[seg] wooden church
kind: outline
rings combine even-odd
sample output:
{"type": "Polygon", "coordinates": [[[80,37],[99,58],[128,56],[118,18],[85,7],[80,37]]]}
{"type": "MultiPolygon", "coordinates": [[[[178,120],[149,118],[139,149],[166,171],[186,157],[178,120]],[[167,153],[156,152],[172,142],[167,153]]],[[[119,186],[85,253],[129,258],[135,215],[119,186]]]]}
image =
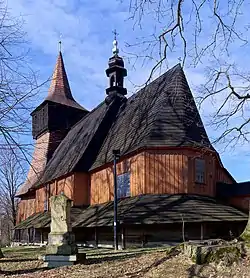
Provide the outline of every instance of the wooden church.
{"type": "Polygon", "coordinates": [[[50,213],[49,198],[62,192],[74,202],[71,211],[72,225],[78,243],[97,246],[112,244],[113,239],[114,151],[121,153],[117,162],[118,222],[119,245],[148,245],[173,241],[238,236],[246,225],[247,219],[249,186],[245,185],[246,190],[237,190],[241,187],[224,167],[217,152],[210,143],[184,73],[182,67],[178,64],[166,72],[132,96],[127,98],[127,91],[124,85],[124,79],[127,74],[123,59],[118,55],[117,40],[114,44],[113,55],[109,60],[106,72],[109,84],[103,95],[103,102],[89,112],[74,100],[71,92],[63,61],[62,52],[58,56],[47,98],[32,112],[32,133],[35,143],[33,157],[26,181],[16,195],[21,199],[18,212],[18,223],[15,229],[15,241],[26,243],[46,243],[50,225],[50,213]]]}

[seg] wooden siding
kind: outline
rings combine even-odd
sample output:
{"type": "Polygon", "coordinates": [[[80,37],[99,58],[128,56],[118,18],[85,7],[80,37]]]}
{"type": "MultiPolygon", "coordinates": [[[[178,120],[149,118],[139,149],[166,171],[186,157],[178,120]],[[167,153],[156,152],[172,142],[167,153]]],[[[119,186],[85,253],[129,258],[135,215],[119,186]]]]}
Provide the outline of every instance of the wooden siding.
{"type": "MultiPolygon", "coordinates": [[[[128,171],[130,171],[130,188],[131,196],[139,195],[144,193],[145,189],[145,156],[144,152],[127,159],[124,159],[117,164],[117,173],[118,175],[128,171]]],[[[99,171],[92,174],[91,175],[90,200],[90,205],[107,202],[113,200],[113,165],[111,165],[104,169],[99,171]]]]}
{"type": "Polygon", "coordinates": [[[35,197],[29,197],[29,198],[22,199],[18,205],[17,223],[17,224],[24,220],[30,216],[35,213],[35,197]]]}
{"type": "Polygon", "coordinates": [[[74,176],[74,185],[73,200],[73,204],[76,206],[88,205],[89,203],[90,192],[89,187],[89,174],[87,173],[75,173],[74,176]]]}
{"type": "MultiPolygon", "coordinates": [[[[142,194],[160,194],[167,193],[171,194],[182,193],[187,193],[188,185],[188,159],[185,155],[177,153],[170,153],[167,151],[154,150],[152,151],[146,151],[124,160],[118,163],[117,168],[117,175],[121,174],[126,171],[125,168],[130,172],[130,188],[131,196],[134,196],[142,194]]],[[[92,174],[91,177],[91,198],[90,203],[93,204],[102,203],[113,200],[113,167],[110,166],[92,174]]]]}
{"type": "MultiPolygon", "coordinates": [[[[126,172],[130,172],[130,190],[131,196],[135,196],[143,194],[176,194],[180,193],[197,194],[205,195],[215,197],[216,191],[216,182],[221,181],[229,183],[233,182],[232,178],[220,164],[216,155],[212,152],[205,152],[201,153],[199,150],[191,149],[177,149],[159,148],[157,149],[145,150],[130,157],[126,157],[117,164],[117,175],[122,174],[126,172]],[[201,184],[195,182],[195,158],[201,158],[205,160],[205,182],[201,184]]],[[[47,185],[48,190],[47,195],[45,186],[36,190],[36,199],[32,201],[22,200],[20,204],[19,218],[22,220],[36,212],[44,211],[46,198],[59,194],[62,192],[72,200],[75,206],[99,204],[113,200],[113,165],[109,164],[107,167],[92,173],[74,173],[66,177],[57,180],[47,185]]]]}
{"type": "Polygon", "coordinates": [[[46,198],[46,190],[44,186],[36,190],[36,204],[35,211],[36,213],[41,212],[45,211],[44,210],[44,205],[46,198]]]}
{"type": "Polygon", "coordinates": [[[195,152],[190,152],[189,157],[189,170],[188,185],[189,183],[188,193],[193,194],[198,194],[210,196],[214,197],[216,193],[216,179],[215,158],[212,154],[208,153],[201,154],[194,151],[195,152]],[[204,159],[205,163],[205,170],[204,183],[200,183],[196,182],[195,171],[195,158],[204,159]]]}
{"type": "Polygon", "coordinates": [[[247,196],[239,196],[230,198],[229,203],[231,205],[248,213],[249,211],[249,205],[250,195],[245,195],[247,196]]]}
{"type": "Polygon", "coordinates": [[[188,160],[187,156],[182,154],[178,152],[163,150],[154,150],[150,151],[145,151],[145,186],[143,194],[168,194],[187,193],[188,185],[188,160]]]}
{"type": "MultiPolygon", "coordinates": [[[[48,189],[47,195],[46,192],[46,185],[36,190],[36,201],[35,212],[43,212],[45,208],[45,202],[52,196],[60,194],[62,191],[69,199],[73,200],[73,205],[78,206],[85,205],[89,204],[89,175],[88,173],[75,173],[68,176],[57,180],[47,185],[48,189]]],[[[48,209],[50,209],[49,206],[49,201],[48,204],[48,209]]]]}
{"type": "Polygon", "coordinates": [[[61,179],[59,179],[55,181],[57,189],[57,194],[60,194],[62,191],[69,199],[73,200],[74,192],[73,194],[74,188],[74,174],[73,174],[69,176],[61,179]]]}
{"type": "MultiPolygon", "coordinates": [[[[233,179],[220,164],[216,155],[210,151],[203,151],[192,149],[175,149],[159,148],[144,151],[132,157],[124,159],[117,164],[117,175],[130,170],[130,186],[131,196],[143,194],[176,194],[180,193],[199,194],[214,197],[216,196],[216,182],[221,181],[232,183],[233,179]],[[197,183],[195,180],[195,158],[205,159],[205,172],[204,183],[197,183]]],[[[90,203],[94,204],[107,202],[113,200],[113,165],[107,167],[91,174],[91,180],[90,203]]]]}
{"type": "Polygon", "coordinates": [[[234,181],[230,175],[229,175],[225,169],[223,169],[219,164],[216,168],[217,175],[216,179],[218,183],[219,182],[230,183],[228,184],[234,183],[234,181]]]}

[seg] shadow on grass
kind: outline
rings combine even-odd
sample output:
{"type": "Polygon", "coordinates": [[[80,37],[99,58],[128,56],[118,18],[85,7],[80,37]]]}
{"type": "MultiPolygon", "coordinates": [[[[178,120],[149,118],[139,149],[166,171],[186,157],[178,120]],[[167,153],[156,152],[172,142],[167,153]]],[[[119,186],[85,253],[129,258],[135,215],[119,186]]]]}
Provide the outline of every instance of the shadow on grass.
{"type": "Polygon", "coordinates": [[[6,249],[4,248],[2,249],[3,253],[7,253],[5,254],[12,253],[28,253],[33,252],[35,253],[40,252],[45,250],[45,247],[26,247],[22,248],[18,247],[19,248],[12,247],[14,248],[6,248],[6,249]]]}
{"type": "Polygon", "coordinates": [[[177,255],[181,252],[179,249],[175,248],[173,248],[166,256],[158,260],[157,260],[149,266],[142,269],[138,271],[129,273],[126,273],[126,275],[128,278],[143,277],[144,277],[144,275],[152,269],[159,266],[160,265],[173,257],[177,255]],[[138,276],[141,275],[143,276],[138,276]]]}
{"type": "Polygon", "coordinates": [[[6,271],[0,270],[0,275],[7,275],[9,276],[21,274],[28,274],[36,272],[40,272],[46,270],[48,270],[48,268],[43,267],[45,268],[40,268],[26,269],[22,270],[6,271]]]}
{"type": "Polygon", "coordinates": [[[37,261],[37,258],[23,258],[17,259],[19,258],[4,257],[6,258],[2,258],[0,261],[0,266],[1,264],[1,263],[14,262],[18,262],[33,261],[37,261]]]}
{"type": "MultiPolygon", "coordinates": [[[[196,265],[192,265],[187,271],[188,271],[188,278],[195,278],[193,277],[199,278],[203,278],[216,277],[218,276],[213,276],[217,274],[213,274],[211,277],[211,270],[210,273],[206,275],[202,274],[203,271],[206,266],[207,266],[209,265],[204,264],[206,265],[200,265],[194,264],[196,265]]],[[[213,272],[216,273],[216,269],[210,265],[208,266],[211,268],[212,268],[213,272]]]]}
{"type": "Polygon", "coordinates": [[[100,254],[100,258],[99,256],[98,258],[96,254],[95,257],[91,258],[92,257],[87,256],[86,263],[87,265],[94,264],[98,264],[100,263],[113,261],[124,260],[124,259],[136,257],[142,255],[138,253],[134,254],[127,254],[121,253],[117,255],[116,253],[112,253],[114,254],[109,254],[105,256],[101,256],[104,254],[100,254]]]}
{"type": "Polygon", "coordinates": [[[155,252],[165,252],[168,250],[144,250],[134,250],[128,251],[124,250],[126,251],[115,251],[117,252],[112,251],[102,252],[100,251],[99,253],[97,252],[90,253],[86,252],[87,256],[87,258],[95,257],[100,256],[117,256],[136,255],[136,256],[139,255],[155,252]]]}

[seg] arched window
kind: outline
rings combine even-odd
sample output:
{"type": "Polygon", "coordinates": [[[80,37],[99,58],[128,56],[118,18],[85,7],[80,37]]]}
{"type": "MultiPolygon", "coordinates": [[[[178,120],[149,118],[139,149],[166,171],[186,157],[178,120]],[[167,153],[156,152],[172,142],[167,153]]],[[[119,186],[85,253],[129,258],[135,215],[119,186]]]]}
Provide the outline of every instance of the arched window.
{"type": "Polygon", "coordinates": [[[110,78],[110,87],[116,86],[115,85],[115,78],[113,74],[110,78]]]}

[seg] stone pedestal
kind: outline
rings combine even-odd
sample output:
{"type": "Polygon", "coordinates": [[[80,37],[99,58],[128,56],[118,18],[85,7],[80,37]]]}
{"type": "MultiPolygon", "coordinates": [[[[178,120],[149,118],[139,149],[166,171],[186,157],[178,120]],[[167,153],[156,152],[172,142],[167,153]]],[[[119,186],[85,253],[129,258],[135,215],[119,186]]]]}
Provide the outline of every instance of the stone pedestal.
{"type": "Polygon", "coordinates": [[[75,243],[75,239],[72,229],[70,219],[70,215],[71,201],[63,194],[51,197],[50,199],[51,215],[51,225],[50,227],[51,231],[48,236],[48,244],[46,248],[46,254],[43,258],[45,262],[45,267],[56,267],[66,265],[70,265],[74,264],[77,260],[77,256],[78,252],[77,247],[75,243]]]}

